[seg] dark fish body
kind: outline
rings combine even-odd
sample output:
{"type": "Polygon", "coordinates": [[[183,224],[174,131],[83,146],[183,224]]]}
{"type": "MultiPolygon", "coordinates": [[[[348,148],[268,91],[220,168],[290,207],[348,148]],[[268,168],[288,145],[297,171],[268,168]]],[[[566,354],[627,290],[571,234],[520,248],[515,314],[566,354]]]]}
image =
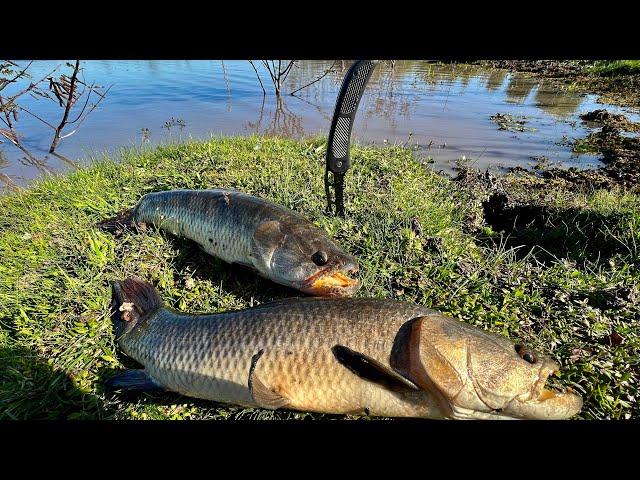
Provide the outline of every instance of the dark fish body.
{"type": "Polygon", "coordinates": [[[149,224],[178,236],[190,239],[198,243],[204,251],[229,263],[235,263],[251,268],[261,275],[276,282],[314,295],[345,296],[353,294],[358,286],[358,281],[348,276],[358,270],[358,262],[330,240],[325,232],[301,215],[282,206],[257,197],[233,190],[221,189],[204,190],[176,190],[150,193],[144,196],[129,214],[127,221],[137,224],[149,224]]]}

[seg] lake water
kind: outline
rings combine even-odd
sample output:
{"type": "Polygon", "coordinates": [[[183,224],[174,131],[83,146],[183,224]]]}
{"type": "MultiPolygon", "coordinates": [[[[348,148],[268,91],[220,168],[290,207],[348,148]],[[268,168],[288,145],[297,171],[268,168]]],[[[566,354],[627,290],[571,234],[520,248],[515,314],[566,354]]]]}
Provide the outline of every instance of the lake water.
{"type": "MultiPolygon", "coordinates": [[[[277,102],[266,71],[258,65],[267,93],[265,98],[252,66],[246,61],[110,61],[82,61],[85,81],[112,87],[106,98],[73,136],[62,140],[57,150],[66,160],[47,154],[53,131],[25,113],[20,114],[17,124],[24,145],[39,161],[35,162],[8,142],[0,143],[0,176],[21,184],[48,172],[72,168],[72,162],[82,163],[93,156],[117,152],[121,146],[137,146],[178,141],[190,138],[205,139],[215,135],[246,135],[257,133],[297,138],[328,133],[336,97],[350,61],[298,61],[284,84],[282,102],[277,102]],[[333,71],[319,81],[292,96],[288,93],[316,79],[331,66],[333,71]]],[[[450,172],[461,157],[479,168],[498,168],[533,165],[533,157],[546,156],[552,164],[585,168],[597,165],[597,157],[571,154],[568,140],[584,136],[588,131],[579,118],[579,114],[598,108],[630,114],[632,121],[640,118],[637,112],[595,103],[595,96],[560,90],[547,81],[540,81],[523,74],[457,65],[439,65],[424,61],[398,61],[393,64],[384,61],[376,67],[359,108],[352,139],[362,144],[400,143],[415,147],[417,154],[429,162],[430,168],[450,172]],[[498,113],[523,118],[525,131],[500,130],[490,117],[498,113]]],[[[22,105],[53,124],[59,122],[62,110],[51,100],[23,96],[22,105]]],[[[29,70],[34,79],[40,78],[60,62],[36,61],[29,70]]],[[[11,86],[2,91],[6,98],[15,87],[11,86]]]]}

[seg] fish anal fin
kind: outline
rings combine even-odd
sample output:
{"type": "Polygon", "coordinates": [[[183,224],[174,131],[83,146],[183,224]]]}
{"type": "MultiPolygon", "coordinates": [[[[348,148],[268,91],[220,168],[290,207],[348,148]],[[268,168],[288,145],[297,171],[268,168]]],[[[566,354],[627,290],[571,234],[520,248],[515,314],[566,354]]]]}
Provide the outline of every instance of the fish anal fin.
{"type": "Polygon", "coordinates": [[[290,403],[289,399],[288,399],[274,389],[262,382],[256,373],[256,368],[258,361],[265,351],[261,349],[252,357],[248,380],[248,386],[252,396],[257,405],[262,408],[275,410],[275,409],[287,407],[290,403]]]}
{"type": "Polygon", "coordinates": [[[116,390],[137,391],[144,391],[165,390],[164,387],[155,381],[143,370],[127,370],[112,377],[105,382],[105,386],[110,389],[116,390]]]}
{"type": "Polygon", "coordinates": [[[290,400],[267,386],[253,373],[251,392],[254,400],[261,408],[272,409],[284,408],[290,405],[290,400]]]}
{"type": "Polygon", "coordinates": [[[412,381],[385,365],[372,358],[341,345],[335,345],[332,349],[334,356],[341,364],[360,377],[383,386],[389,390],[396,391],[411,389],[412,390],[419,390],[419,387],[412,381]]]}

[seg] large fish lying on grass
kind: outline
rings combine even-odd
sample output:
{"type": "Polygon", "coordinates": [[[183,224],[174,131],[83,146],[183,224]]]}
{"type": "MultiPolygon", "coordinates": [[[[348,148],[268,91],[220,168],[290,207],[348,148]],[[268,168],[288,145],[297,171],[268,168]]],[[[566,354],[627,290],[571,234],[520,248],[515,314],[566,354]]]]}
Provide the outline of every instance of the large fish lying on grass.
{"type": "Polygon", "coordinates": [[[127,370],[106,382],[111,388],[134,389],[162,388],[189,396],[243,406],[340,414],[357,413],[395,417],[509,419],[567,419],[580,411],[583,400],[569,389],[563,392],[545,388],[547,378],[559,368],[553,361],[527,348],[421,306],[391,300],[352,298],[294,298],[237,311],[207,315],[187,315],[164,308],[159,294],[150,284],[135,278],[113,283],[112,312],[117,341],[124,352],[144,366],[144,370],[127,370]]]}
{"type": "Polygon", "coordinates": [[[123,212],[116,218],[100,222],[101,227],[112,230],[119,225],[150,224],[179,236],[185,237],[198,243],[204,251],[227,262],[242,265],[277,283],[291,287],[312,295],[329,296],[351,296],[359,286],[359,281],[351,276],[358,271],[358,264],[355,258],[344,251],[328,238],[327,234],[301,215],[277,204],[233,190],[213,189],[209,190],[175,190],[146,194],[133,209],[123,212]]]}

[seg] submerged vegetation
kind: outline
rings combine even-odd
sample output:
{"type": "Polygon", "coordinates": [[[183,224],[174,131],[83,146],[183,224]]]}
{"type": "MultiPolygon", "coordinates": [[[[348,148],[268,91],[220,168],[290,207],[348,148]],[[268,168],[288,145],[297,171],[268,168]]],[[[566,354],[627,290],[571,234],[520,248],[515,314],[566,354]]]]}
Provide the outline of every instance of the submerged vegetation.
{"type": "Polygon", "coordinates": [[[66,176],[47,176],[26,190],[0,196],[0,418],[318,418],[322,415],[225,407],[172,394],[120,394],[104,391],[104,380],[120,369],[136,365],[116,349],[109,317],[110,281],[137,274],[156,285],[167,305],[186,312],[212,312],[240,308],[297,294],[202,253],[195,244],[153,229],[126,232],[117,239],[97,229],[95,223],[133,205],[146,192],[170,189],[228,187],[264,197],[301,212],[324,229],[360,260],[363,285],[357,296],[392,297],[433,307],[464,321],[520,341],[551,355],[563,366],[559,381],[579,391],[586,400],[580,418],[638,418],[640,338],[637,327],[640,316],[640,196],[617,188],[600,189],[579,188],[561,178],[544,179],[530,174],[510,174],[500,179],[464,168],[455,180],[436,174],[413,158],[411,149],[358,147],[352,150],[353,166],[346,179],[347,219],[324,216],[325,199],[322,180],[325,139],[294,141],[256,136],[247,138],[215,138],[210,141],[164,146],[145,152],[124,151],[120,160],[104,159],[66,176]]]}

